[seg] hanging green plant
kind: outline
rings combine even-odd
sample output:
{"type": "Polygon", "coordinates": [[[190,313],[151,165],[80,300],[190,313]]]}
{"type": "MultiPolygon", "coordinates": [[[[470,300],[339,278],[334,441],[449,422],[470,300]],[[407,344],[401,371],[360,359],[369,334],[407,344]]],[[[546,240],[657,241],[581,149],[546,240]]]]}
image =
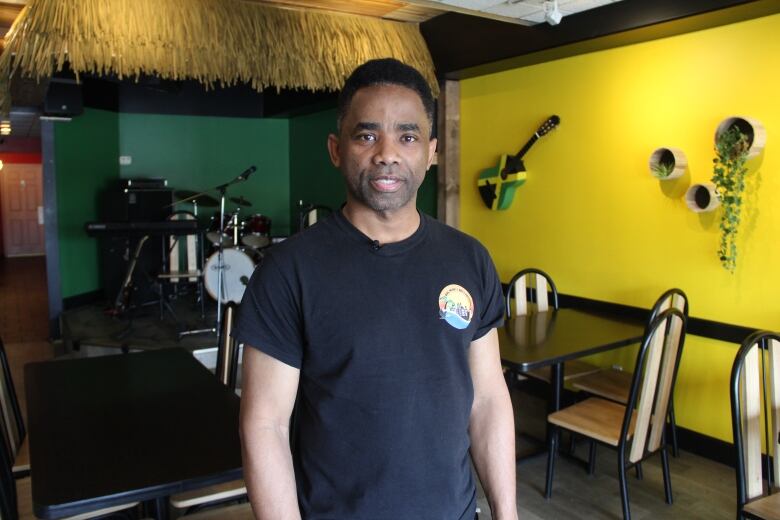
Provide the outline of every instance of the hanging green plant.
{"type": "Polygon", "coordinates": [[[735,123],[716,137],[715,149],[714,170],[712,181],[716,187],[719,198],[724,209],[722,215],[720,224],[721,238],[718,254],[721,263],[726,270],[733,273],[736,267],[737,253],[736,241],[741,217],[742,197],[745,187],[746,163],[750,147],[750,141],[749,136],[742,132],[735,123]]]}

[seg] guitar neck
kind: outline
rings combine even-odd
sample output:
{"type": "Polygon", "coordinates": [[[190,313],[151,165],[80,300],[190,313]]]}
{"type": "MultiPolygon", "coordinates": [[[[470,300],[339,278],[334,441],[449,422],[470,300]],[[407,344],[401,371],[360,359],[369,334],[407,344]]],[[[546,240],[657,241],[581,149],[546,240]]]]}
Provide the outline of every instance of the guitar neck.
{"type": "Polygon", "coordinates": [[[534,133],[534,134],[528,141],[520,150],[514,157],[519,160],[523,158],[524,156],[538,139],[539,138],[538,133],[534,133]]]}

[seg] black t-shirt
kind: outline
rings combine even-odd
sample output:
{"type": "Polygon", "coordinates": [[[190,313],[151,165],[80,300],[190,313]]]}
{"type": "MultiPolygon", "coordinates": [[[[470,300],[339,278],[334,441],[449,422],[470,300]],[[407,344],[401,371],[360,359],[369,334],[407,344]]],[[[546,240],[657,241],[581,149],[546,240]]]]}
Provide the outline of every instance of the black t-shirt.
{"type": "Polygon", "coordinates": [[[299,504],[305,520],[395,520],[406,519],[445,520],[474,519],[475,487],[470,470],[468,424],[474,395],[467,357],[470,343],[502,323],[503,299],[500,282],[488,253],[476,240],[423,214],[417,232],[400,242],[376,246],[338,211],[326,219],[269,250],[261,267],[253,274],[238,313],[234,337],[301,371],[300,375],[294,460],[299,504]]]}

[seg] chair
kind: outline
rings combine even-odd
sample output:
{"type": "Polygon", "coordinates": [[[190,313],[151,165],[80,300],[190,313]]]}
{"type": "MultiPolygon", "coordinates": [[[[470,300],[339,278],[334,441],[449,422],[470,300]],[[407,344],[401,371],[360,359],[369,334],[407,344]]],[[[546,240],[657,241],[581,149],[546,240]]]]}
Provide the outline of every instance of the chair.
{"type": "MultiPolygon", "coordinates": [[[[549,310],[551,300],[553,309],[558,309],[558,295],[556,286],[549,275],[541,270],[533,268],[527,268],[516,273],[508,284],[505,297],[505,317],[525,315],[534,312],[545,312],[549,310]],[[511,301],[515,302],[513,314],[511,301]]],[[[564,362],[564,382],[600,371],[600,367],[578,360],[564,362]]],[[[531,371],[524,374],[530,377],[550,383],[552,378],[550,367],[531,371]]]]}
{"type": "Polygon", "coordinates": [[[315,224],[319,220],[332,213],[333,210],[328,206],[309,204],[305,203],[301,200],[299,204],[298,230],[302,230],[315,224]]]}
{"type": "MultiPolygon", "coordinates": [[[[623,404],[627,404],[633,375],[629,372],[623,371],[611,368],[577,378],[572,384],[573,388],[587,393],[623,404]]],[[[669,308],[675,308],[682,312],[687,321],[689,306],[687,296],[681,289],[674,288],[666,291],[657,299],[651,311],[648,321],[648,327],[660,313],[669,308]]],[[[676,458],[679,453],[678,447],[676,423],[674,412],[673,396],[670,396],[671,401],[669,407],[669,421],[673,454],[676,458]]]]}
{"type": "Polygon", "coordinates": [[[239,344],[231,335],[236,311],[238,307],[236,303],[231,301],[225,305],[224,310],[222,328],[217,355],[216,368],[216,375],[220,381],[233,391],[236,391],[239,354],[239,344]]]}
{"type": "Polygon", "coordinates": [[[184,520],[254,520],[255,518],[249,503],[243,503],[241,504],[224,507],[219,507],[184,516],[184,520]]]}
{"type": "Polygon", "coordinates": [[[24,424],[11,374],[10,367],[2,339],[0,341],[0,410],[4,427],[3,432],[9,457],[13,461],[12,472],[15,477],[22,477],[28,475],[30,470],[29,459],[29,449],[24,424]]]}
{"type": "Polygon", "coordinates": [[[731,373],[730,388],[733,434],[736,456],[737,500],[737,518],[755,518],[771,520],[780,520],[780,384],[780,333],[757,331],[746,338],[737,353],[731,373]],[[762,454],[762,442],[766,448],[766,455],[762,454]]]}
{"type": "MultiPolygon", "coordinates": [[[[170,501],[173,508],[190,512],[213,505],[225,502],[245,499],[247,494],[245,482],[240,479],[224,483],[179,493],[171,496],[170,501]]],[[[216,374],[220,381],[233,391],[236,390],[238,360],[239,356],[239,344],[231,336],[236,311],[238,306],[234,301],[225,305],[217,357],[216,374]]]]}
{"type": "MultiPolygon", "coordinates": [[[[202,244],[197,234],[177,236],[173,235],[169,236],[163,255],[164,272],[158,275],[158,280],[169,283],[174,285],[176,294],[178,292],[180,283],[192,283],[197,284],[197,296],[201,304],[201,314],[204,315],[203,284],[203,278],[201,269],[202,261],[202,244]]],[[[175,211],[167,219],[177,221],[184,220],[196,220],[194,213],[187,211],[175,211]]],[[[160,313],[162,319],[163,307],[166,302],[164,292],[161,284],[160,289],[160,313]]]]}
{"type": "Polygon", "coordinates": [[[666,503],[671,504],[673,500],[669,470],[665,429],[668,408],[674,385],[684,342],[686,323],[686,316],[678,309],[667,309],[659,314],[647,328],[638,353],[627,405],[595,397],[590,398],[549,415],[548,458],[545,497],[551,498],[555,462],[560,429],[571,431],[617,449],[621,499],[624,520],[630,519],[630,513],[626,474],[627,470],[660,451],[662,462],[666,503]]]}

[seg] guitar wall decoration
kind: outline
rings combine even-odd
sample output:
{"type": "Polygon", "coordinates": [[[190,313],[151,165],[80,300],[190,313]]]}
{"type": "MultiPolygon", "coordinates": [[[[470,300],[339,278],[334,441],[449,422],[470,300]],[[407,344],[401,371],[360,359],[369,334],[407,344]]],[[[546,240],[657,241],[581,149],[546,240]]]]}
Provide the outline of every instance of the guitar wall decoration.
{"type": "Polygon", "coordinates": [[[558,115],[552,115],[538,128],[534,134],[516,155],[502,155],[498,165],[481,171],[477,183],[482,200],[489,209],[496,210],[503,210],[508,209],[512,202],[516,188],[524,184],[526,177],[526,170],[522,159],[538,139],[552,130],[561,122],[558,115]]]}

